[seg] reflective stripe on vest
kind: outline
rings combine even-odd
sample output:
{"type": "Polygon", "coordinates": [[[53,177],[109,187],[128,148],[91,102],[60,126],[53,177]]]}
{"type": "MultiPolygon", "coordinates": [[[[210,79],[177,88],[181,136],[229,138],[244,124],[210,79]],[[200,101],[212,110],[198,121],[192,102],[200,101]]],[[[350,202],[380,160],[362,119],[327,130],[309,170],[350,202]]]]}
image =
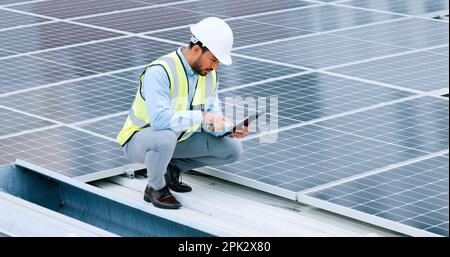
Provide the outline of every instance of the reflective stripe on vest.
{"type": "MultiPolygon", "coordinates": [[[[208,98],[213,96],[217,83],[217,78],[216,71],[212,71],[205,76],[199,76],[197,82],[192,102],[188,104],[188,93],[189,87],[187,74],[180,56],[179,57],[176,51],[164,56],[153,62],[148,66],[144,70],[140,77],[140,83],[132,106],[122,129],[119,133],[116,139],[119,144],[123,145],[132,137],[134,133],[146,127],[150,126],[148,113],[144,97],[141,94],[141,89],[147,68],[158,65],[163,67],[169,79],[170,84],[171,108],[176,111],[193,110],[199,110],[203,111],[213,103],[207,102],[208,98]]],[[[183,141],[190,137],[192,134],[200,129],[201,125],[191,127],[186,131],[178,133],[179,137],[178,141],[183,141]]]]}

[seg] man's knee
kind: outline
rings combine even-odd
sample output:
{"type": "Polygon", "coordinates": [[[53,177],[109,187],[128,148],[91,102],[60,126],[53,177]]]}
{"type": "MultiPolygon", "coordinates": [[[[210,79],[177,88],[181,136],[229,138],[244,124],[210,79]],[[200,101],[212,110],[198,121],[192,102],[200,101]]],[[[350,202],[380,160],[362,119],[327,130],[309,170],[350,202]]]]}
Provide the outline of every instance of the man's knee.
{"type": "Polygon", "coordinates": [[[177,136],[173,131],[167,130],[163,130],[165,131],[158,131],[158,137],[153,143],[148,146],[147,153],[148,151],[161,152],[173,152],[176,146],[177,140],[177,136]]]}
{"type": "Polygon", "coordinates": [[[223,157],[230,163],[235,162],[241,158],[243,154],[243,150],[241,142],[239,140],[232,138],[226,138],[226,142],[224,145],[223,149],[224,153],[223,157]]]}

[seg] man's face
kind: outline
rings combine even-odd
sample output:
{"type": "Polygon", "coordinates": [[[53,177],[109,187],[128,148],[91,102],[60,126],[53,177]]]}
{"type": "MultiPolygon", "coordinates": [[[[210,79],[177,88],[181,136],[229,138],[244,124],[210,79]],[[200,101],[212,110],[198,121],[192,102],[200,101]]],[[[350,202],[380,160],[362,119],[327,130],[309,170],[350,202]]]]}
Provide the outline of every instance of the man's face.
{"type": "Polygon", "coordinates": [[[218,60],[212,53],[211,51],[204,51],[202,54],[200,49],[199,48],[200,54],[201,53],[195,62],[194,63],[192,68],[194,71],[202,76],[206,75],[213,70],[217,70],[218,67],[220,62],[218,60]]]}

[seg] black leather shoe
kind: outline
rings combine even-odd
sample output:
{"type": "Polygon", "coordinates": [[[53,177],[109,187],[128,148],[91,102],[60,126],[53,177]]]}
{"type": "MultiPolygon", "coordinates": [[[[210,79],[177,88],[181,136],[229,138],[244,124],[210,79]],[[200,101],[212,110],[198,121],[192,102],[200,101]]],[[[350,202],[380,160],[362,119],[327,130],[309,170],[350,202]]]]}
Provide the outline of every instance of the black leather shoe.
{"type": "Polygon", "coordinates": [[[188,192],[192,191],[192,188],[188,185],[180,181],[180,170],[174,165],[170,163],[169,163],[166,174],[164,175],[167,186],[173,191],[181,193],[188,192]]]}
{"type": "Polygon", "coordinates": [[[151,187],[147,186],[144,193],[144,199],[146,202],[150,202],[156,207],[167,209],[177,209],[181,207],[182,205],[175,198],[170,192],[170,191],[166,184],[161,190],[156,190],[151,187]]]}

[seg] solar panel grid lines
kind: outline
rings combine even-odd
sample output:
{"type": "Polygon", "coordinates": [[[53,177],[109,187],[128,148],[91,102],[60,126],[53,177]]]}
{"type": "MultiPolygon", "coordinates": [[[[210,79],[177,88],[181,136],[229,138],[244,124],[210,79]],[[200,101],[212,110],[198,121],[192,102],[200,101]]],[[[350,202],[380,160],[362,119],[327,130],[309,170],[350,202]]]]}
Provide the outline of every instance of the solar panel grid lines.
{"type": "Polygon", "coordinates": [[[373,176],[384,172],[389,171],[406,166],[412,165],[419,162],[423,162],[425,160],[431,159],[440,156],[448,156],[448,148],[439,152],[426,154],[413,159],[409,159],[404,161],[385,166],[374,170],[372,170],[352,176],[344,178],[325,184],[314,187],[298,192],[299,195],[307,195],[311,194],[336,187],[336,186],[345,185],[349,184],[351,182],[356,181],[360,179],[373,176]]]}
{"type": "MultiPolygon", "coordinates": [[[[70,45],[67,45],[50,48],[43,49],[34,51],[21,53],[13,52],[15,54],[10,54],[6,56],[1,57],[0,60],[5,60],[23,56],[28,56],[35,55],[43,53],[50,52],[57,50],[66,49],[70,49],[74,47],[81,46],[85,46],[94,45],[98,43],[100,43],[118,40],[120,39],[124,39],[132,37],[131,35],[120,35],[120,36],[109,38],[104,39],[100,39],[92,41],[83,42],[70,45]]],[[[47,60],[50,61],[52,60],[47,60]]]]}
{"type": "Polygon", "coordinates": [[[136,87],[130,86],[130,82],[107,76],[91,79],[63,84],[49,88],[42,89],[2,98],[2,104],[18,109],[26,109],[30,113],[66,124],[113,113],[128,110],[136,92],[136,87]],[[101,94],[97,94],[100,90],[101,94]]]}
{"type": "Polygon", "coordinates": [[[210,16],[212,15],[226,17],[235,17],[244,16],[261,13],[270,12],[277,10],[281,10],[295,8],[299,8],[306,7],[310,5],[318,4],[307,1],[290,1],[284,0],[276,1],[264,0],[260,0],[249,2],[242,1],[238,0],[232,0],[225,2],[218,0],[207,0],[188,4],[181,4],[172,6],[169,8],[175,8],[197,12],[201,14],[210,16]]]}
{"type": "Polygon", "coordinates": [[[414,89],[424,91],[430,91],[448,87],[448,56],[442,56],[430,50],[442,48],[441,46],[427,51],[413,52],[403,55],[394,56],[379,60],[369,60],[363,64],[359,63],[355,65],[349,65],[341,67],[333,67],[328,70],[334,73],[342,74],[365,79],[373,81],[392,84],[400,87],[414,89]]]}
{"type": "Polygon", "coordinates": [[[121,167],[127,163],[122,154],[121,150],[117,148],[117,144],[89,134],[63,126],[43,131],[0,140],[0,153],[1,151],[0,163],[5,164],[14,161],[16,157],[23,159],[57,172],[73,177],[107,169],[121,167]]]}
{"type": "Polygon", "coordinates": [[[260,138],[244,141],[244,158],[236,163],[215,168],[224,172],[243,176],[251,173],[260,175],[256,181],[264,181],[269,184],[297,192],[342,178],[351,176],[386,166],[391,164],[425,155],[425,152],[385,143],[321,128],[313,125],[305,126],[283,131],[278,134],[276,143],[270,144],[262,144],[256,143],[260,138]],[[268,159],[276,161],[267,163],[268,159]],[[280,180],[283,176],[285,180],[280,180]]]}
{"type": "Polygon", "coordinates": [[[112,139],[115,139],[117,135],[122,128],[125,120],[128,114],[128,110],[125,114],[122,113],[121,115],[115,116],[97,121],[92,122],[79,125],[76,126],[95,133],[103,135],[112,139]]]}
{"type": "Polygon", "coordinates": [[[41,18],[28,15],[20,14],[3,9],[0,9],[0,29],[5,29],[13,27],[37,24],[50,21],[47,19],[41,18]]]}
{"type": "Polygon", "coordinates": [[[448,148],[448,100],[425,96],[396,104],[349,115],[337,119],[320,122],[316,124],[318,125],[338,130],[342,132],[380,140],[418,149],[429,153],[441,151],[448,148]]]}
{"type": "Polygon", "coordinates": [[[339,6],[342,5],[355,7],[364,8],[376,11],[380,11],[397,13],[405,15],[415,15],[442,10],[448,10],[448,1],[443,0],[439,0],[426,3],[422,1],[414,1],[404,2],[400,1],[396,2],[388,1],[377,1],[357,0],[349,1],[339,4],[339,6]]]}
{"type": "Polygon", "coordinates": [[[48,0],[3,0],[1,1],[0,2],[0,7],[8,7],[15,6],[32,3],[39,2],[50,1],[48,0]]]}
{"type": "Polygon", "coordinates": [[[403,48],[393,47],[386,48],[385,46],[374,43],[370,44],[356,40],[334,36],[330,34],[323,34],[300,39],[281,42],[271,47],[266,47],[266,51],[261,51],[260,47],[252,47],[236,51],[236,53],[262,58],[315,69],[320,69],[332,66],[364,60],[370,58],[385,56],[396,54],[405,50],[403,48]]]}
{"type": "Polygon", "coordinates": [[[105,72],[148,64],[159,57],[170,52],[170,49],[176,49],[176,46],[147,39],[132,37],[128,37],[120,39],[93,44],[72,47],[65,49],[60,49],[31,55],[40,58],[54,60],[59,63],[70,65],[102,73],[105,72]]]}
{"type": "Polygon", "coordinates": [[[0,32],[0,42],[2,49],[9,50],[16,53],[22,53],[33,52],[49,48],[54,48],[63,46],[65,47],[74,44],[121,36],[122,35],[102,30],[89,28],[66,23],[51,23],[49,24],[44,24],[31,27],[20,28],[18,29],[0,32]],[[35,41],[39,41],[41,44],[35,44],[35,41]],[[45,33],[45,37],[41,36],[45,33]],[[80,35],[84,35],[81,38],[80,35]]]}
{"type": "Polygon", "coordinates": [[[284,131],[309,125],[313,125],[317,123],[334,119],[361,112],[378,108],[395,104],[400,103],[414,99],[416,99],[425,96],[421,94],[416,94],[418,95],[413,95],[406,97],[398,99],[369,106],[364,107],[357,109],[349,111],[328,116],[323,117],[309,121],[305,121],[291,125],[268,131],[264,131],[260,133],[255,135],[250,135],[240,140],[245,141],[250,140],[261,137],[268,136],[279,133],[284,131]]]}
{"type": "Polygon", "coordinates": [[[9,8],[22,11],[29,12],[36,14],[48,16],[60,19],[67,19],[79,16],[122,10],[126,9],[147,7],[151,6],[151,3],[138,2],[125,0],[98,0],[94,1],[90,0],[77,0],[75,5],[73,1],[63,0],[59,0],[57,1],[48,1],[11,6],[9,8]]]}
{"type": "MultiPolygon", "coordinates": [[[[403,224],[443,236],[448,236],[448,158],[441,156],[434,156],[434,157],[404,166],[385,171],[326,189],[310,193],[306,195],[327,202],[338,204],[357,212],[360,212],[403,224]]],[[[300,196],[299,200],[305,199],[308,201],[307,197],[300,196]]],[[[400,232],[405,232],[405,229],[400,227],[400,232]]]]}
{"type": "Polygon", "coordinates": [[[394,94],[392,90],[373,86],[369,84],[357,82],[336,77],[314,73],[308,74],[270,82],[264,84],[246,87],[225,92],[221,92],[221,99],[224,100],[238,95],[241,99],[250,98],[256,100],[257,97],[278,97],[278,122],[279,126],[284,127],[300,122],[308,121],[335,114],[344,112],[379,103],[410,96],[411,94],[406,92],[398,91],[394,94]],[[348,99],[352,96],[351,100],[348,99]]]}
{"type": "Polygon", "coordinates": [[[23,64],[21,71],[14,80],[9,80],[0,72],[0,82],[3,83],[3,87],[0,91],[0,98],[51,87],[63,84],[91,79],[108,75],[115,77],[119,80],[128,80],[132,82],[136,82],[136,76],[131,81],[129,77],[117,76],[114,74],[129,74],[127,73],[134,69],[142,70],[144,65],[101,73],[94,73],[86,69],[79,68],[69,65],[63,65],[56,62],[44,60],[43,58],[31,57],[22,56],[14,59],[24,58],[24,60],[16,63],[19,65],[23,64]],[[42,69],[42,71],[37,69],[42,66],[47,67],[48,63],[55,65],[50,68],[42,69]],[[37,62],[28,69],[25,63],[37,62]],[[83,76],[76,76],[80,71],[83,76]],[[57,73],[59,75],[54,75],[55,71],[61,71],[57,73]],[[75,72],[74,76],[69,72],[75,72]],[[18,81],[24,82],[19,85],[18,81]],[[24,75],[22,80],[22,74],[26,74],[26,76],[24,75]],[[32,73],[28,71],[32,69],[32,73]]]}
{"type": "Polygon", "coordinates": [[[334,34],[351,38],[354,38],[374,42],[414,49],[424,48],[436,45],[448,44],[448,40],[446,40],[446,35],[448,35],[449,23],[437,23],[433,21],[414,18],[409,19],[400,19],[395,22],[391,22],[380,24],[376,24],[372,26],[367,26],[363,28],[357,28],[336,32],[334,34]]]}
{"type": "Polygon", "coordinates": [[[0,128],[0,137],[3,137],[9,134],[16,133],[25,130],[32,129],[54,125],[54,123],[44,120],[27,116],[22,114],[16,113],[8,109],[3,108],[0,104],[0,121],[1,119],[0,128]]]}

